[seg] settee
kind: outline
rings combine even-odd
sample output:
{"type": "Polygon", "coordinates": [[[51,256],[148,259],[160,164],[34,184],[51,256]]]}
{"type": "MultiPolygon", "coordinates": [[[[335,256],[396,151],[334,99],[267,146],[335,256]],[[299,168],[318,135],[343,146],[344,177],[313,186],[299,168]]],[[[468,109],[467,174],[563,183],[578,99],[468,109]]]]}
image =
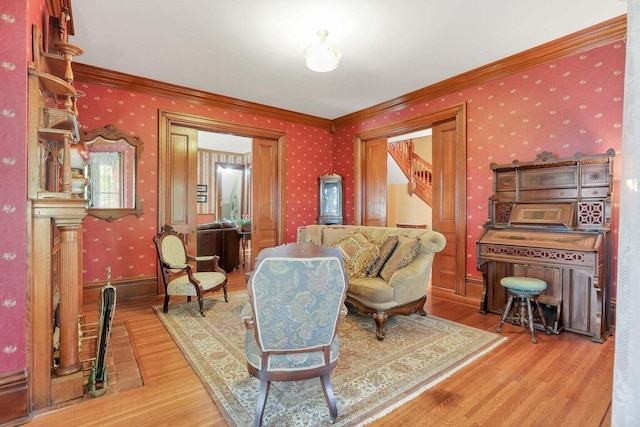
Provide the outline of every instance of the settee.
{"type": "MultiPolygon", "coordinates": [[[[228,273],[236,269],[240,264],[240,227],[233,223],[217,223],[213,223],[201,224],[197,226],[197,256],[204,256],[215,255],[220,256],[218,264],[224,271],[228,273]]],[[[210,261],[197,261],[197,271],[213,271],[214,265],[212,260],[210,261]]]]}
{"type": "Polygon", "coordinates": [[[348,225],[309,225],[299,227],[297,231],[297,243],[311,242],[323,246],[338,246],[342,251],[349,278],[346,302],[362,315],[372,315],[376,324],[376,336],[379,341],[385,338],[385,323],[390,315],[401,314],[408,315],[414,313],[426,315],[424,308],[427,286],[434,256],[445,247],[446,241],[443,235],[434,231],[418,229],[348,225]]]}

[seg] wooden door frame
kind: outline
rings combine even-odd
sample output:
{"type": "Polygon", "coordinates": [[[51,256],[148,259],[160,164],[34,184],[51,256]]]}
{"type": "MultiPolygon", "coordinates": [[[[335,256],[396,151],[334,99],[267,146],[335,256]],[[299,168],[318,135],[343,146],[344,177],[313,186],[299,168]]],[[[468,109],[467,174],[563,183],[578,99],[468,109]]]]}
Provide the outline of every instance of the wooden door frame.
{"type": "Polygon", "coordinates": [[[192,128],[203,131],[232,134],[250,138],[262,138],[275,140],[278,148],[278,178],[278,199],[277,204],[279,213],[277,225],[278,229],[277,234],[278,244],[284,243],[286,232],[285,228],[286,222],[286,200],[284,190],[285,186],[286,132],[227,122],[188,114],[159,110],[158,158],[158,227],[165,222],[165,214],[164,210],[167,187],[167,164],[165,156],[171,128],[173,126],[180,126],[192,128]]]}
{"type": "Polygon", "coordinates": [[[365,158],[364,153],[364,145],[366,141],[383,138],[390,138],[432,127],[438,123],[451,120],[456,120],[457,139],[459,144],[458,156],[457,160],[460,165],[457,178],[460,184],[457,196],[457,208],[458,214],[456,226],[460,232],[458,236],[458,248],[456,256],[458,267],[462,277],[459,277],[458,287],[462,289],[466,278],[466,202],[466,167],[467,163],[466,118],[466,103],[460,103],[441,110],[400,122],[365,131],[355,135],[354,148],[354,223],[360,226],[363,222],[364,186],[363,175],[365,158]]]}

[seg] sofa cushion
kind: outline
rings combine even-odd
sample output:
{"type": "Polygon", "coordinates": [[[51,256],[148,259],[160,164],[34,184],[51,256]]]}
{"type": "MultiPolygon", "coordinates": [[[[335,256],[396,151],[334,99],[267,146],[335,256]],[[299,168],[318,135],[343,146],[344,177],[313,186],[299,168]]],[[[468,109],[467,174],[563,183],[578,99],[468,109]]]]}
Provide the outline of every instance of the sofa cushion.
{"type": "Polygon", "coordinates": [[[380,273],[380,275],[384,280],[389,281],[394,273],[398,270],[406,266],[413,261],[418,251],[420,243],[418,239],[399,236],[397,245],[389,258],[385,263],[380,273]]]}
{"type": "Polygon", "coordinates": [[[348,288],[347,294],[353,296],[362,301],[366,301],[372,304],[382,304],[394,302],[394,289],[385,281],[380,277],[375,278],[358,278],[350,280],[348,288]]]}
{"type": "Polygon", "coordinates": [[[369,270],[367,276],[370,277],[376,277],[381,270],[385,263],[393,252],[398,242],[398,235],[388,235],[378,249],[380,254],[378,258],[369,270]]]}
{"type": "Polygon", "coordinates": [[[334,246],[338,247],[342,253],[347,271],[349,277],[365,277],[367,272],[379,256],[379,250],[377,246],[372,243],[361,233],[357,233],[344,237],[335,243],[334,246]]]}

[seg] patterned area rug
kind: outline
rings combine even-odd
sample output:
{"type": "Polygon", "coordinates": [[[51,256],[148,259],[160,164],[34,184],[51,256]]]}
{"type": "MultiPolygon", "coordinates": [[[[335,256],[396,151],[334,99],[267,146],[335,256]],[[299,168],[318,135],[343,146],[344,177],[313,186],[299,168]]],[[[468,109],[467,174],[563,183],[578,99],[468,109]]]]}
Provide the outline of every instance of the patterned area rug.
{"type": "MultiPolygon", "coordinates": [[[[341,347],[338,363],[332,375],[332,384],[338,407],[338,418],[334,425],[363,425],[385,414],[433,386],[494,348],[507,339],[491,333],[431,316],[391,316],[387,323],[386,338],[381,342],[376,339],[374,320],[369,316],[361,316],[350,312],[339,330],[341,347]]],[[[229,302],[225,304],[221,296],[205,298],[205,318],[199,314],[197,302],[172,304],[167,314],[162,313],[161,305],[153,308],[205,386],[229,425],[247,426],[253,424],[260,382],[248,374],[244,350],[244,326],[240,318],[241,309],[248,299],[246,293],[229,294],[229,302]]],[[[297,382],[272,382],[262,423],[268,426],[330,426],[329,415],[319,379],[297,382]]]]}

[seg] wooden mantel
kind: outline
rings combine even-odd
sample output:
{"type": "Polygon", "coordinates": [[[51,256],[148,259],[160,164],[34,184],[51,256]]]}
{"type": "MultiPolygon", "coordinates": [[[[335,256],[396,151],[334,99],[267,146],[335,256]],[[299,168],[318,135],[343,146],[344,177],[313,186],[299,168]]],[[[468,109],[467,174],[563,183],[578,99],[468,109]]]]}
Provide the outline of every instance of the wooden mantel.
{"type": "Polygon", "coordinates": [[[29,296],[30,308],[29,313],[30,319],[30,401],[31,409],[41,409],[56,403],[80,397],[83,393],[81,365],[79,358],[78,331],[79,312],[81,305],[81,271],[82,223],[86,213],[86,199],[34,199],[30,201],[32,208],[32,240],[30,261],[31,279],[29,296]],[[52,345],[54,290],[59,291],[59,306],[58,315],[60,331],[59,362],[52,375],[53,350],[52,345]],[[65,386],[56,387],[56,383],[62,382],[64,377],[65,386]]]}

